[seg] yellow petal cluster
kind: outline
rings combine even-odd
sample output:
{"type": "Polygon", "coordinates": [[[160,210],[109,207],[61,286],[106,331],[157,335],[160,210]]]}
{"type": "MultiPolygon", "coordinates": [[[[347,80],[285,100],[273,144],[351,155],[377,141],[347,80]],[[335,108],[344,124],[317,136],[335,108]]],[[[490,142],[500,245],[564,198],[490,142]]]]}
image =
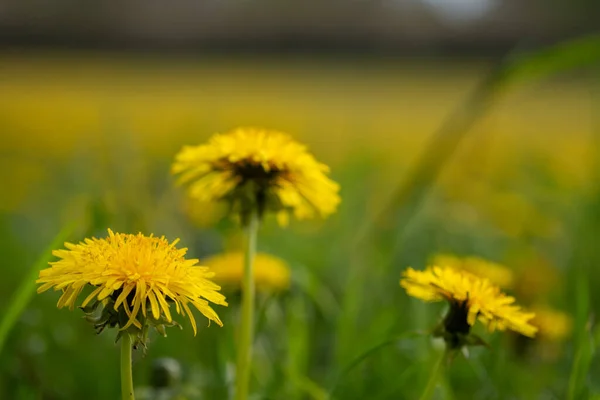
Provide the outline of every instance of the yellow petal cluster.
{"type": "MultiPolygon", "coordinates": [[[[258,290],[265,291],[280,291],[288,289],[290,285],[290,270],[286,262],[279,258],[265,253],[258,253],[255,257],[253,267],[254,277],[254,281],[258,290]]],[[[241,252],[229,252],[227,253],[219,254],[203,260],[203,264],[208,265],[215,274],[214,280],[223,286],[240,288],[243,276],[244,254],[241,252]]]]}
{"type": "Polygon", "coordinates": [[[436,254],[431,261],[431,265],[441,265],[461,270],[465,270],[477,276],[489,279],[492,283],[506,289],[512,288],[515,280],[515,275],[512,270],[503,265],[496,263],[474,256],[460,257],[450,254],[436,254]]]}
{"type": "Polygon", "coordinates": [[[186,185],[191,196],[202,202],[227,201],[237,210],[242,209],[246,194],[240,191],[250,183],[253,185],[254,194],[259,200],[267,211],[276,212],[283,222],[291,212],[298,219],[326,216],[335,212],[340,201],[338,184],[327,177],[330,168],[315,159],[304,146],[293,140],[286,133],[256,128],[239,128],[227,133],[213,135],[206,144],[195,146],[186,146],[178,153],[172,166],[172,173],[178,175],[177,184],[186,185]]]}
{"type": "Polygon", "coordinates": [[[427,301],[440,301],[445,300],[453,304],[467,305],[467,323],[472,327],[478,318],[490,331],[510,329],[532,338],[538,329],[529,322],[534,317],[533,313],[524,312],[520,307],[514,304],[515,299],[502,293],[500,289],[485,278],[480,278],[473,274],[463,270],[458,270],[454,268],[433,266],[428,268],[424,271],[419,271],[409,268],[404,271],[400,284],[407,292],[411,296],[427,301]]]}
{"type": "Polygon", "coordinates": [[[190,307],[190,303],[209,319],[222,326],[221,320],[208,302],[227,306],[224,296],[217,291],[221,288],[208,279],[215,275],[206,267],[197,266],[198,259],[185,259],[187,248],[176,249],[177,240],[171,243],[163,237],[114,233],[108,229],[108,237],[100,239],[95,238],[87,239],[77,244],[65,243],[66,249],[52,251],[60,260],[50,263],[51,267],[40,271],[38,293],[54,288],[63,292],[57,304],[59,308],[67,306],[73,310],[77,299],[86,286],[91,285],[94,289],[81,304],[82,308],[94,300],[104,301],[110,298],[114,301],[114,311],[125,310],[129,322],[120,328],[125,329],[132,325],[141,328],[140,316],[147,317],[152,316],[156,321],[163,316],[168,322],[172,321],[170,302],[174,303],[176,312],[189,318],[196,334],[196,322],[190,307]]]}

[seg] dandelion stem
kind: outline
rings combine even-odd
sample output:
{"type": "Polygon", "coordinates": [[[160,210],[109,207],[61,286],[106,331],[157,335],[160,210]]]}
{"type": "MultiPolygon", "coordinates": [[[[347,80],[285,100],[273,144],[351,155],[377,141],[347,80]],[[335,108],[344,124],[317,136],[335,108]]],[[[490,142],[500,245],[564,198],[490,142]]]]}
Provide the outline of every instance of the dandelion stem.
{"type": "Polygon", "coordinates": [[[439,377],[443,368],[443,366],[446,360],[446,356],[447,352],[443,351],[439,359],[434,366],[428,381],[427,385],[424,390],[419,400],[430,400],[439,381],[439,377]]]}
{"type": "Polygon", "coordinates": [[[238,347],[236,377],[236,385],[235,400],[246,400],[248,396],[251,367],[254,321],[254,313],[255,291],[253,267],[256,250],[257,235],[259,220],[256,210],[251,213],[248,225],[246,227],[246,242],[243,279],[242,286],[242,311],[238,347]]]}
{"type": "Polygon", "coordinates": [[[135,400],[134,394],[132,374],[132,339],[129,333],[125,332],[121,338],[121,357],[120,361],[121,365],[121,384],[122,400],[135,400]]]}

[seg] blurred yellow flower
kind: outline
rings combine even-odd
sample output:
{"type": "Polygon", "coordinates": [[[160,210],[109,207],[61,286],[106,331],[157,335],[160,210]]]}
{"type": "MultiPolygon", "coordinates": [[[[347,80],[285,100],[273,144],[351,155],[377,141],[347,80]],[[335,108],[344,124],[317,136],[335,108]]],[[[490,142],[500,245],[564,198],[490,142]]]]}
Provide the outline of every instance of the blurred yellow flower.
{"type": "Polygon", "coordinates": [[[461,270],[465,270],[477,276],[489,279],[491,283],[504,288],[511,288],[514,283],[514,272],[510,269],[504,266],[475,256],[459,257],[449,254],[438,254],[431,258],[431,264],[443,267],[449,267],[461,270]]]}
{"type": "Polygon", "coordinates": [[[568,314],[551,308],[546,306],[539,306],[533,308],[535,316],[531,323],[539,329],[538,333],[540,338],[544,340],[559,342],[565,340],[570,336],[572,329],[572,319],[568,314]]]}
{"type": "Polygon", "coordinates": [[[187,195],[183,204],[184,212],[193,224],[198,227],[207,227],[211,226],[225,215],[227,214],[226,204],[211,202],[204,201],[200,201],[187,195]]]}
{"type": "Polygon", "coordinates": [[[229,203],[233,211],[240,213],[242,220],[253,210],[258,210],[259,214],[269,211],[277,213],[280,223],[285,223],[290,212],[298,219],[311,218],[316,215],[325,216],[335,212],[340,201],[338,184],[329,179],[326,175],[330,170],[327,166],[316,161],[304,146],[294,141],[285,133],[255,128],[239,128],[227,133],[213,135],[207,144],[196,146],[186,146],[178,153],[172,166],[172,173],[179,175],[177,183],[188,185],[189,194],[202,202],[225,201],[229,203]]]}
{"type": "Polygon", "coordinates": [[[528,304],[544,304],[547,300],[549,295],[554,295],[559,294],[566,289],[562,283],[563,281],[560,270],[547,259],[544,255],[540,254],[536,250],[525,247],[514,251],[508,255],[511,265],[515,265],[518,278],[515,280],[515,284],[513,289],[517,296],[524,302],[528,304]]]}
{"type": "MultiPolygon", "coordinates": [[[[263,291],[281,291],[289,288],[291,276],[290,270],[286,262],[279,258],[265,253],[259,253],[255,256],[254,263],[254,279],[257,289],[263,291]]],[[[203,263],[211,268],[215,273],[214,280],[225,287],[229,287],[240,288],[243,277],[243,270],[244,254],[241,252],[230,252],[216,255],[204,260],[203,263]]]]}
{"type": "Polygon", "coordinates": [[[560,221],[548,213],[544,213],[543,209],[521,194],[514,192],[506,192],[495,190],[490,190],[481,200],[480,206],[488,217],[501,229],[510,236],[517,237],[525,235],[531,235],[548,238],[556,236],[560,231],[560,221]]]}
{"type": "Polygon", "coordinates": [[[404,271],[400,284],[410,296],[431,302],[446,300],[450,305],[450,310],[437,333],[443,337],[450,348],[459,348],[468,343],[470,329],[477,319],[485,325],[489,331],[510,329],[532,338],[538,329],[529,322],[535,314],[525,312],[518,306],[513,304],[515,299],[502,293],[500,289],[491,283],[488,279],[480,278],[469,272],[449,267],[435,267],[428,267],[425,271],[419,271],[409,268],[404,271]]]}
{"type": "Polygon", "coordinates": [[[65,243],[66,250],[56,250],[52,253],[61,260],[50,263],[51,267],[40,271],[38,284],[42,284],[37,290],[39,294],[51,288],[64,291],[57,304],[59,308],[66,306],[73,310],[77,298],[88,284],[95,288],[82,302],[81,307],[90,311],[100,305],[104,306],[103,318],[95,325],[100,331],[106,326],[113,327],[117,325],[123,330],[128,329],[142,334],[148,324],[160,327],[174,323],[171,314],[170,303],[174,303],[178,314],[188,317],[196,335],[196,323],[189,304],[193,306],[209,319],[222,326],[222,322],[214,310],[210,307],[209,302],[226,306],[225,297],[219,293],[220,287],[208,279],[214,275],[207,267],[196,266],[198,259],[184,259],[187,249],[176,249],[178,239],[171,243],[163,237],[114,233],[109,229],[107,239],[91,238],[77,244],[65,243]]]}

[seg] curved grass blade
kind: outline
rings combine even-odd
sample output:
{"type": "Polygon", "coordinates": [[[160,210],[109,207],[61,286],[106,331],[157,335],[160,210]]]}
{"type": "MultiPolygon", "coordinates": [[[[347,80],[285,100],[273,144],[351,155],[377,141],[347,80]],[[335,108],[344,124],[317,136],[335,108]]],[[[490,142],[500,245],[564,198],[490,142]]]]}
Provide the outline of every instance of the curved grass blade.
{"type": "Polygon", "coordinates": [[[576,329],[574,337],[575,354],[568,384],[568,400],[575,400],[587,397],[585,393],[587,389],[587,377],[594,352],[593,339],[591,329],[591,323],[589,313],[589,303],[590,299],[587,273],[578,265],[576,272],[576,306],[575,325],[576,329]]]}
{"type": "Polygon", "coordinates": [[[296,373],[292,371],[288,370],[288,377],[300,391],[304,393],[314,400],[327,400],[330,398],[327,391],[309,378],[305,376],[296,373]]]}
{"type": "Polygon", "coordinates": [[[528,53],[516,54],[510,61],[505,72],[506,79],[512,83],[525,80],[539,79],[567,71],[583,67],[591,66],[600,62],[600,34],[591,34],[572,39],[563,41],[540,50],[528,53]]]}
{"type": "Polygon", "coordinates": [[[51,256],[52,250],[60,246],[72,233],[74,229],[74,224],[70,224],[63,228],[55,237],[48,247],[42,253],[35,263],[31,267],[29,271],[22,281],[18,288],[17,288],[8,304],[1,322],[0,323],[0,353],[1,353],[7,337],[19,317],[31,299],[35,292],[35,281],[40,270],[45,267],[51,256]]]}
{"type": "Polygon", "coordinates": [[[478,119],[482,117],[503,91],[512,84],[529,79],[540,79],[563,72],[600,63],[600,33],[561,42],[536,51],[524,52],[521,46],[517,46],[498,63],[438,129],[423,152],[421,158],[404,183],[397,188],[388,205],[373,218],[367,220],[359,229],[356,236],[357,245],[377,228],[383,227],[386,232],[395,229],[397,220],[404,222],[400,228],[401,234],[419,209],[440,172],[478,119]],[[399,210],[403,214],[397,218],[390,218],[399,210]]]}
{"type": "Polygon", "coordinates": [[[362,353],[345,366],[338,375],[330,389],[330,398],[334,398],[334,394],[339,387],[344,378],[353,370],[364,361],[384,348],[396,344],[400,341],[415,337],[424,336],[428,334],[427,332],[414,331],[410,331],[403,334],[384,341],[373,346],[362,353]]]}

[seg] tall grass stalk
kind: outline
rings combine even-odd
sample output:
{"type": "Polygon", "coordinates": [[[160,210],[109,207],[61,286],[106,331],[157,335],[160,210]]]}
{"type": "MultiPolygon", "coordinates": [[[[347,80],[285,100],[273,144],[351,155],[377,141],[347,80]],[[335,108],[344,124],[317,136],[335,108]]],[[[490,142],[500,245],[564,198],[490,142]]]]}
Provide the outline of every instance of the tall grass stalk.
{"type": "Polygon", "coordinates": [[[241,319],[237,351],[236,382],[235,400],[246,400],[248,397],[251,371],[252,349],[254,333],[254,316],[255,288],[253,267],[257,244],[257,237],[259,222],[259,216],[255,209],[251,214],[246,230],[246,239],[243,280],[242,285],[242,304],[241,319]]]}
{"type": "Polygon", "coordinates": [[[440,380],[440,376],[447,359],[447,351],[442,352],[442,353],[432,369],[428,382],[421,396],[420,395],[420,400],[430,400],[432,397],[436,387],[440,380]]]}

